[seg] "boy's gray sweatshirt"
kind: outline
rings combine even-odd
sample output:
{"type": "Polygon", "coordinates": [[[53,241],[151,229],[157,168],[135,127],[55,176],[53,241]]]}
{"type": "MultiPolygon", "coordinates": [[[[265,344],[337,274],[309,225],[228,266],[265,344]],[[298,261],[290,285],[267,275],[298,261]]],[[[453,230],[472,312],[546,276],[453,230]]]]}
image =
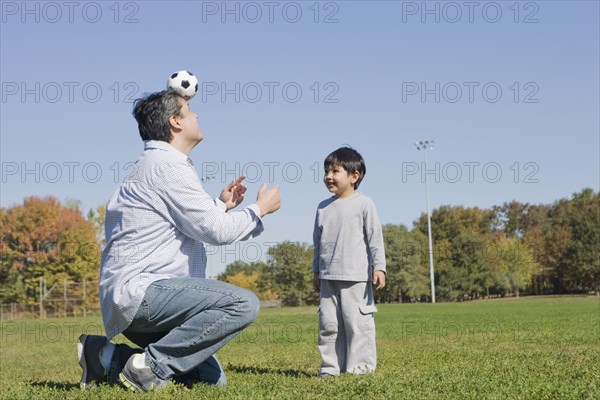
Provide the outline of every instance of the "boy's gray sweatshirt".
{"type": "Polygon", "coordinates": [[[357,191],[352,197],[337,199],[333,196],[321,202],[317,209],[313,234],[314,246],[313,272],[320,272],[320,279],[333,280],[356,281],[372,281],[373,271],[380,270],[386,272],[386,264],[382,229],[373,200],[357,191]]]}

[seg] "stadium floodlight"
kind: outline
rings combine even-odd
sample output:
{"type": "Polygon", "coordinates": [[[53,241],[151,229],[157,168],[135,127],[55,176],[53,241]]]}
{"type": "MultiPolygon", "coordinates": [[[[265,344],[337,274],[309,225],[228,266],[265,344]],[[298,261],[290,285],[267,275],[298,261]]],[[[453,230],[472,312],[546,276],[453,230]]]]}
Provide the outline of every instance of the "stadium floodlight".
{"type": "Polygon", "coordinates": [[[431,221],[429,199],[428,183],[427,174],[427,150],[433,149],[434,141],[432,140],[427,140],[423,141],[418,141],[414,143],[418,151],[423,150],[424,156],[424,171],[426,194],[427,211],[428,229],[429,262],[430,266],[430,275],[431,295],[432,303],[435,303],[435,292],[434,269],[433,255],[432,244],[431,221]]]}

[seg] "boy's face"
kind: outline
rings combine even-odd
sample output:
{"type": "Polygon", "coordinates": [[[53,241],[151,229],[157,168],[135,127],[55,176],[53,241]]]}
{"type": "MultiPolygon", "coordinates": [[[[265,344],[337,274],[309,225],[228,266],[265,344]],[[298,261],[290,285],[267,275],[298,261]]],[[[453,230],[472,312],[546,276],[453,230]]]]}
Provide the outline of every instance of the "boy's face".
{"type": "Polygon", "coordinates": [[[341,165],[335,165],[329,167],[324,176],[323,180],[328,190],[338,198],[347,197],[354,194],[354,185],[357,181],[360,175],[360,172],[348,173],[341,165]]]}

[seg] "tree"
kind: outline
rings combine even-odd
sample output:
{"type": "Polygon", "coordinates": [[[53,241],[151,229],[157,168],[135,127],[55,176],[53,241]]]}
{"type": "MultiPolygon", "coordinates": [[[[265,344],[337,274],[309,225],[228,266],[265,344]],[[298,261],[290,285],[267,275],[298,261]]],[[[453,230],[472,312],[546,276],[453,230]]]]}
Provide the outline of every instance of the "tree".
{"type": "Polygon", "coordinates": [[[499,237],[494,243],[497,250],[497,257],[493,265],[493,276],[497,287],[510,293],[514,293],[518,298],[521,290],[532,284],[532,279],[539,271],[539,266],[535,260],[532,251],[525,242],[514,237],[507,238],[499,237]]]}
{"type": "Polygon", "coordinates": [[[592,189],[587,188],[578,193],[574,193],[571,200],[563,199],[555,203],[548,213],[552,227],[562,227],[568,231],[569,237],[563,257],[559,261],[557,271],[562,288],[569,292],[594,290],[597,294],[600,290],[600,194],[594,194],[592,189]]]}
{"type": "Polygon", "coordinates": [[[600,195],[587,188],[573,195],[571,199],[563,199],[556,201],[551,205],[534,205],[522,204],[515,201],[494,208],[496,215],[495,226],[504,232],[507,238],[514,237],[522,238],[532,252],[539,269],[534,280],[533,288],[536,293],[569,293],[593,290],[600,294],[600,255],[598,251],[600,247],[600,195]]]}
{"type": "Polygon", "coordinates": [[[27,197],[23,204],[6,209],[1,214],[0,236],[2,241],[2,259],[0,275],[0,283],[3,289],[1,302],[9,302],[16,299],[34,302],[39,301],[39,278],[44,277],[49,284],[65,278],[78,281],[97,278],[100,258],[99,246],[91,223],[85,220],[79,209],[65,207],[53,197],[27,197]]]}
{"type": "Polygon", "coordinates": [[[224,281],[249,290],[255,293],[260,300],[275,300],[279,297],[272,289],[272,280],[265,271],[266,264],[262,262],[248,263],[238,260],[226,266],[225,271],[218,276],[216,279],[224,281]]]}
{"type": "Polygon", "coordinates": [[[495,206],[491,209],[494,213],[494,219],[492,225],[492,231],[502,232],[507,237],[522,237],[525,227],[524,226],[524,216],[525,216],[530,205],[521,203],[517,201],[511,201],[513,202],[505,203],[501,206],[495,206]]]}
{"type": "Polygon", "coordinates": [[[237,286],[247,289],[255,293],[259,292],[258,291],[258,281],[259,275],[257,271],[254,271],[249,274],[243,272],[239,272],[233,275],[231,275],[226,278],[226,282],[230,283],[237,286]]]}
{"type": "Polygon", "coordinates": [[[286,241],[269,248],[268,253],[269,258],[264,272],[272,277],[273,281],[274,289],[279,296],[284,306],[297,306],[305,304],[317,304],[319,296],[314,290],[312,285],[313,279],[312,265],[313,255],[313,247],[303,243],[286,241]]]}
{"type": "Polygon", "coordinates": [[[98,206],[94,209],[89,209],[87,216],[87,220],[92,223],[99,243],[103,246],[105,243],[105,234],[104,230],[105,222],[105,218],[107,203],[98,206]]]}
{"type": "Polygon", "coordinates": [[[225,281],[230,277],[242,273],[248,275],[250,275],[255,272],[260,272],[261,266],[265,266],[263,262],[250,263],[243,261],[237,260],[227,265],[224,272],[218,275],[217,279],[225,281]]]}
{"type": "Polygon", "coordinates": [[[382,227],[383,233],[387,267],[386,280],[386,285],[383,289],[375,291],[376,302],[415,301],[430,295],[428,269],[422,261],[423,251],[427,249],[425,238],[418,231],[409,232],[405,226],[388,224],[382,227]]]}
{"type": "Polygon", "coordinates": [[[466,232],[451,240],[449,253],[450,257],[449,262],[442,264],[436,268],[437,274],[437,292],[440,298],[452,301],[456,300],[471,299],[477,298],[488,293],[488,289],[492,282],[490,271],[488,267],[486,252],[486,235],[474,232],[466,232]]]}
{"type": "MultiPolygon", "coordinates": [[[[436,292],[441,299],[452,300],[461,300],[466,297],[475,298],[487,292],[491,279],[484,254],[486,239],[491,234],[495,213],[491,210],[471,208],[443,206],[434,210],[431,219],[435,270],[436,292]]],[[[415,229],[423,235],[427,235],[427,217],[424,213],[415,223],[415,229]]],[[[428,255],[423,262],[428,262],[428,255]]]]}
{"type": "MultiPolygon", "coordinates": [[[[495,216],[494,211],[477,208],[465,208],[461,206],[441,206],[440,208],[433,210],[431,217],[432,233],[433,244],[447,239],[451,243],[462,234],[467,233],[489,234],[492,230],[495,216]]],[[[427,214],[422,214],[418,220],[414,223],[415,228],[425,235],[427,235],[427,214]]]]}
{"type": "Polygon", "coordinates": [[[550,219],[546,216],[546,220],[539,224],[528,229],[523,236],[523,241],[532,251],[533,256],[536,262],[539,266],[539,270],[534,283],[535,293],[541,294],[546,293],[560,293],[566,290],[561,271],[561,265],[564,265],[564,260],[571,238],[570,229],[565,226],[552,224],[550,219]]]}

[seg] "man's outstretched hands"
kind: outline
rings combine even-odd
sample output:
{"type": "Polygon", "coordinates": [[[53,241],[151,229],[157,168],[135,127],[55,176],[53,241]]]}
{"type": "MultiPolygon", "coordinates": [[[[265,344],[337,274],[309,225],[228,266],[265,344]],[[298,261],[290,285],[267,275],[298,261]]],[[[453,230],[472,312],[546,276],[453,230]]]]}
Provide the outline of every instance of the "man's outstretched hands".
{"type": "MultiPolygon", "coordinates": [[[[276,211],[280,208],[280,186],[276,185],[271,188],[267,188],[266,184],[262,184],[259,189],[256,202],[260,209],[260,218],[276,211]]],[[[226,206],[227,210],[231,209],[241,204],[244,199],[244,194],[248,188],[241,182],[246,178],[242,175],[230,183],[223,189],[219,198],[226,206]]]]}
{"type": "MultiPolygon", "coordinates": [[[[279,185],[275,185],[270,189],[263,183],[258,190],[258,194],[256,196],[256,203],[260,209],[260,214],[261,218],[278,210],[281,205],[281,197],[279,194],[279,185]]],[[[243,175],[232,181],[224,188],[219,197],[219,199],[224,203],[228,210],[238,206],[244,199],[244,194],[247,188],[242,182],[246,177],[243,175]]]]}
{"type": "Polygon", "coordinates": [[[263,183],[260,187],[257,196],[257,200],[256,202],[260,210],[261,218],[268,214],[272,213],[278,210],[280,207],[281,198],[280,197],[280,186],[276,185],[271,188],[267,188],[266,184],[263,183]]]}
{"type": "Polygon", "coordinates": [[[242,175],[236,179],[231,182],[223,189],[219,198],[226,206],[227,210],[231,209],[237,206],[242,202],[244,198],[244,194],[247,188],[242,182],[246,177],[242,175]]]}

